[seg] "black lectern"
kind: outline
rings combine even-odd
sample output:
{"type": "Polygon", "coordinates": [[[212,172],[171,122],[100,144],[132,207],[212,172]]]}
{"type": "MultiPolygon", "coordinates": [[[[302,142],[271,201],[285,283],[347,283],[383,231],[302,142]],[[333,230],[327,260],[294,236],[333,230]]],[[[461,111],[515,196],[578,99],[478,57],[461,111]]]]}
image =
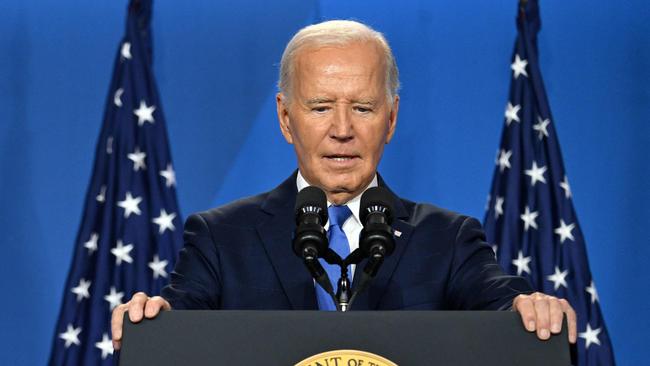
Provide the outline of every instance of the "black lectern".
{"type": "Polygon", "coordinates": [[[570,356],[565,324],[562,334],[554,336],[549,341],[541,341],[523,328],[518,314],[513,312],[425,311],[320,312],[316,311],[171,311],[162,313],[155,319],[133,324],[125,318],[123,342],[119,365],[252,365],[357,366],[482,365],[545,365],[570,365],[570,356]]]}

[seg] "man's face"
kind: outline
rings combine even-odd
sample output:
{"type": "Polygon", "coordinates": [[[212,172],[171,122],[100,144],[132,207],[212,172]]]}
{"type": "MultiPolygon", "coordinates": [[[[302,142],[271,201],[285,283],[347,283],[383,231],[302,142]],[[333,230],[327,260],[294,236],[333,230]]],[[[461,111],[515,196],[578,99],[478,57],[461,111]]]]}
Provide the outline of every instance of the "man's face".
{"type": "Polygon", "coordinates": [[[294,74],[289,98],[279,93],[276,99],[281,130],[286,140],[294,145],[300,171],[308,182],[323,189],[330,201],[339,204],[346,202],[360,193],[371,182],[383,152],[384,145],[390,141],[395,129],[399,100],[397,96],[390,102],[386,96],[385,70],[380,50],[375,44],[354,43],[346,46],[299,50],[294,61],[294,74]]]}

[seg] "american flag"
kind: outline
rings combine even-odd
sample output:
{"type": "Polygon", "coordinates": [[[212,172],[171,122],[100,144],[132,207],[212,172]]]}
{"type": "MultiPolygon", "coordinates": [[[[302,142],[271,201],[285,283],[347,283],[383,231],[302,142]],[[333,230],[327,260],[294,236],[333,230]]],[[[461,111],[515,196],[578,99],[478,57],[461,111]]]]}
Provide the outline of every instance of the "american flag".
{"type": "Polygon", "coordinates": [[[517,22],[518,33],[512,58],[510,93],[505,113],[505,121],[484,223],[486,232],[501,266],[508,272],[526,277],[538,291],[564,298],[570,302],[578,314],[578,332],[577,359],[579,365],[614,365],[613,351],[599,303],[598,295],[588,263],[585,243],[572,202],[572,193],[563,163],[557,136],[541,76],[538,60],[536,37],[541,26],[537,0],[521,1],[517,22]]]}
{"type": "Polygon", "coordinates": [[[175,192],[176,181],[170,154],[165,123],[151,67],[151,43],[150,24],[152,4],[150,0],[132,0],[128,8],[128,17],[125,36],[120,43],[114,65],[113,76],[106,105],[103,124],[97,145],[93,172],[85,203],[82,221],[76,240],[73,259],[65,287],[62,306],[56,327],[50,358],[50,365],[113,365],[113,350],[110,331],[110,313],[114,307],[129,299],[137,290],[156,295],[167,282],[168,272],[174,265],[176,254],[182,245],[181,220],[175,192]]]}

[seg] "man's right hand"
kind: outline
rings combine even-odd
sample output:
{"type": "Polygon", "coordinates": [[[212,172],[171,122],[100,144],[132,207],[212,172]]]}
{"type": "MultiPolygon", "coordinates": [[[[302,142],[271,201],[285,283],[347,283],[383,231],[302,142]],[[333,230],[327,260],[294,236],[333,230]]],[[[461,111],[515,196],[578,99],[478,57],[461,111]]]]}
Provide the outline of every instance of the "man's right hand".
{"type": "Polygon", "coordinates": [[[113,346],[115,350],[120,350],[121,346],[124,312],[128,312],[130,321],[136,323],[141,321],[145,317],[149,319],[156,317],[161,310],[171,310],[171,305],[166,300],[159,296],[150,297],[146,294],[142,292],[137,292],[127,303],[119,305],[113,310],[111,324],[113,346]]]}

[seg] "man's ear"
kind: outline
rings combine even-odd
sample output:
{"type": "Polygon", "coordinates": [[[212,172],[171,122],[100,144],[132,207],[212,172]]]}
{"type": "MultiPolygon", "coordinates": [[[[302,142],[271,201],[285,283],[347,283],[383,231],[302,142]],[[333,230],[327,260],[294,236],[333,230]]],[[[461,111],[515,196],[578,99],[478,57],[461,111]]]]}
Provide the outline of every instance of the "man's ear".
{"type": "Polygon", "coordinates": [[[389,123],[387,136],[386,141],[385,143],[388,144],[391,140],[394,134],[397,122],[397,118],[399,109],[399,103],[400,99],[398,95],[397,94],[394,98],[392,105],[391,111],[390,111],[388,123],[389,123]]]}
{"type": "Polygon", "coordinates": [[[293,139],[291,129],[289,114],[287,97],[280,93],[276,93],[276,105],[279,123],[281,131],[285,139],[289,144],[293,144],[293,139]]]}

